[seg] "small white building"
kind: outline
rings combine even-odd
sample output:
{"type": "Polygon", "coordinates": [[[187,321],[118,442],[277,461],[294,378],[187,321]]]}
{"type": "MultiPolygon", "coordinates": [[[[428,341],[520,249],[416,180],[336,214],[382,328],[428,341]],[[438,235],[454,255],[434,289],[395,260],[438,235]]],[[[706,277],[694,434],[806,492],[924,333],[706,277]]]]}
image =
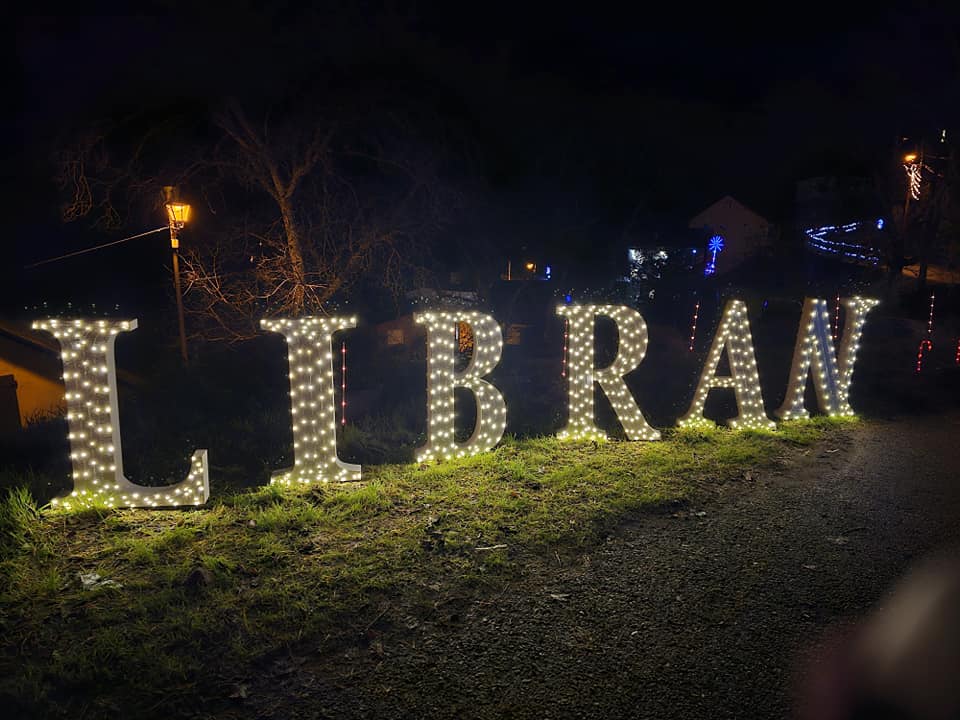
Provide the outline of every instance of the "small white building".
{"type": "Polygon", "coordinates": [[[704,251],[706,255],[706,274],[722,274],[735,268],[747,259],[760,254],[770,247],[771,241],[770,224],[765,218],[748,208],[729,195],[722,198],[699,213],[689,221],[688,227],[702,232],[704,239],[704,251]],[[710,262],[714,262],[711,273],[710,262]]]}

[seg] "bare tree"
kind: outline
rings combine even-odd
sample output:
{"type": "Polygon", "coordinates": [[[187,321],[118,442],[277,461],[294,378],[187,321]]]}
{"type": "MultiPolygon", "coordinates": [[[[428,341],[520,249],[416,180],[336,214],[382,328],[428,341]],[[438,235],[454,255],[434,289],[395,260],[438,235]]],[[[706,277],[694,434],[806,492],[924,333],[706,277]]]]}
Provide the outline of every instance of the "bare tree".
{"type": "Polygon", "coordinates": [[[313,107],[275,110],[255,119],[234,102],[213,116],[199,135],[213,140],[193,143],[186,152],[170,153],[171,137],[181,144],[185,135],[165,132],[162,126],[107,128],[92,133],[59,157],[60,183],[68,198],[62,210],[65,221],[90,218],[104,227],[116,227],[137,210],[156,210],[161,186],[177,184],[187,199],[202,201],[202,232],[183,254],[186,306],[193,319],[194,333],[210,338],[240,340],[256,335],[260,317],[331,312],[371,281],[396,295],[404,287],[418,283],[427,271],[429,245],[458,205],[458,195],[442,175],[439,150],[420,141],[401,116],[385,116],[372,123],[338,124],[327,120],[313,107]],[[135,138],[122,143],[117,137],[135,138]]]}

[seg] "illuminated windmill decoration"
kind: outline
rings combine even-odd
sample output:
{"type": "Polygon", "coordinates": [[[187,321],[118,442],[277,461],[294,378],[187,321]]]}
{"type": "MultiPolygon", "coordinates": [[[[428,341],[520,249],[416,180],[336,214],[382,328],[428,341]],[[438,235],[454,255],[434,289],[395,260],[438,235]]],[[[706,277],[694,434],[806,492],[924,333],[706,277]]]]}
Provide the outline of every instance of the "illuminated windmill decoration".
{"type": "Polygon", "coordinates": [[[717,234],[708,239],[707,249],[710,256],[704,271],[705,276],[709,276],[715,274],[716,270],[716,262],[718,254],[723,251],[725,244],[724,239],[721,235],[717,234]]]}

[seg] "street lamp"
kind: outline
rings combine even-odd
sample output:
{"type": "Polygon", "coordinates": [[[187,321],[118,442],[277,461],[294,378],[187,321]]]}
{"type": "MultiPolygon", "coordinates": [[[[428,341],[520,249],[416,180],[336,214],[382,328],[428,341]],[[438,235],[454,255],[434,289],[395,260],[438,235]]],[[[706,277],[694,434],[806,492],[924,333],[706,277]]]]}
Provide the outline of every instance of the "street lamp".
{"type": "Polygon", "coordinates": [[[188,362],[184,316],[179,268],[179,239],[178,235],[188,221],[191,209],[189,204],[178,202],[168,202],[166,205],[170,234],[173,264],[173,271],[177,306],[181,356],[185,366],[188,362]]]}

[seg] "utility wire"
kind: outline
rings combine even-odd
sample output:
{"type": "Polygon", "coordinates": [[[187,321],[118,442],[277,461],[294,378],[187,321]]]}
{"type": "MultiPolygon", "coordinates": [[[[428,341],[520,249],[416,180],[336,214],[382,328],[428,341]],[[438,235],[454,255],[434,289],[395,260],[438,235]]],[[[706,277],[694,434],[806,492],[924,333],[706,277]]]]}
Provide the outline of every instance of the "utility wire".
{"type": "Polygon", "coordinates": [[[24,266],[24,269],[29,269],[98,250],[163,231],[168,230],[170,226],[165,226],[121,239],[69,253],[24,266]]]}

